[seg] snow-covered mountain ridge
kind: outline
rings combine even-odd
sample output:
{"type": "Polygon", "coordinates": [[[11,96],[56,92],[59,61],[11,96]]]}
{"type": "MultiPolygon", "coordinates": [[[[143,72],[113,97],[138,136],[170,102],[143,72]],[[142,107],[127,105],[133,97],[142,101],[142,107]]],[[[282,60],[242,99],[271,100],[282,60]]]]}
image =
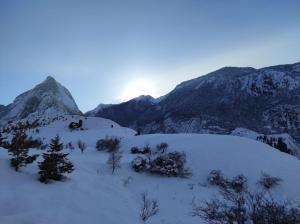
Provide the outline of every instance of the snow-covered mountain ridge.
{"type": "Polygon", "coordinates": [[[45,81],[40,84],[16,97],[13,103],[3,107],[0,111],[0,123],[4,123],[8,121],[21,119],[40,116],[51,116],[69,114],[81,114],[70,92],[63,86],[59,83],[52,77],[48,76],[45,81]]]}
{"type": "Polygon", "coordinates": [[[95,116],[104,117],[115,121],[123,125],[139,130],[144,133],[210,133],[229,134],[235,129],[240,127],[252,130],[258,133],[267,134],[280,134],[287,133],[300,143],[300,63],[294,64],[273,66],[259,69],[251,68],[229,67],[225,67],[203,76],[181,83],[172,91],[155,104],[149,104],[145,107],[137,108],[137,105],[133,105],[128,102],[117,105],[109,106],[95,114],[95,116]],[[132,109],[133,107],[139,112],[138,116],[130,117],[123,117],[123,113],[132,109]]]}

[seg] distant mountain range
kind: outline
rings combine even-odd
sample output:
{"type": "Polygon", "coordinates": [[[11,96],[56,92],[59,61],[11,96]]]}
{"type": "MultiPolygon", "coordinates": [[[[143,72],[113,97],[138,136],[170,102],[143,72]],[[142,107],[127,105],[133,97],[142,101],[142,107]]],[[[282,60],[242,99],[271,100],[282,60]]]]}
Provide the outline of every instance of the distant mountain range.
{"type": "Polygon", "coordinates": [[[300,63],[294,64],[273,66],[259,69],[248,67],[243,68],[237,67],[225,67],[203,76],[181,83],[172,91],[163,97],[155,99],[150,96],[142,96],[120,104],[110,105],[102,105],[92,111],[86,113],[86,115],[102,117],[114,120],[122,125],[139,130],[143,133],[176,133],[180,132],[199,133],[212,133],[229,134],[237,128],[240,127],[252,130],[259,133],[270,134],[287,133],[300,142],[300,63]]]}
{"type": "Polygon", "coordinates": [[[60,84],[52,77],[48,76],[45,81],[40,84],[16,97],[14,101],[10,104],[6,106],[0,104],[0,123],[4,124],[8,121],[17,120],[27,118],[31,118],[37,116],[49,115],[78,114],[82,114],[78,108],[71,94],[65,87],[60,84]]]}
{"type": "MultiPolygon", "coordinates": [[[[278,134],[287,133],[300,143],[300,63],[285,65],[281,65],[257,69],[248,67],[244,68],[236,67],[225,67],[203,76],[181,83],[172,91],[164,96],[157,99],[150,96],[141,96],[120,104],[101,104],[93,110],[84,115],[108,118],[124,126],[129,127],[144,133],[207,133],[230,134],[237,128],[245,128],[261,134],[278,134]]],[[[78,108],[70,92],[53,78],[49,76],[46,80],[32,89],[20,95],[8,106],[0,105],[0,125],[9,121],[45,115],[49,116],[69,114],[74,115],[82,114],[78,108]]]]}

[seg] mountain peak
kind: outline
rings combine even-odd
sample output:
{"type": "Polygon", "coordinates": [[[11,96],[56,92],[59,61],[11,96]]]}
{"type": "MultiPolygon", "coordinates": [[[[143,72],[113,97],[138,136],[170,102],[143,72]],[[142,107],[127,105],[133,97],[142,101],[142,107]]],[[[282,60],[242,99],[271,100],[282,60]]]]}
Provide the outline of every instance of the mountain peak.
{"type": "Polygon", "coordinates": [[[150,95],[141,95],[139,96],[134,98],[131,100],[140,101],[151,101],[151,102],[155,100],[155,98],[154,98],[150,95]]]}
{"type": "Polygon", "coordinates": [[[48,115],[46,116],[53,116],[67,114],[81,114],[70,92],[63,86],[58,82],[51,76],[47,76],[47,78],[41,83],[36,86],[32,89],[23,93],[15,98],[14,102],[5,107],[0,114],[0,120],[4,121],[21,119],[31,117],[48,115]]]}
{"type": "Polygon", "coordinates": [[[42,83],[56,84],[57,82],[54,77],[53,77],[49,75],[49,76],[46,77],[46,78],[42,83]]]}

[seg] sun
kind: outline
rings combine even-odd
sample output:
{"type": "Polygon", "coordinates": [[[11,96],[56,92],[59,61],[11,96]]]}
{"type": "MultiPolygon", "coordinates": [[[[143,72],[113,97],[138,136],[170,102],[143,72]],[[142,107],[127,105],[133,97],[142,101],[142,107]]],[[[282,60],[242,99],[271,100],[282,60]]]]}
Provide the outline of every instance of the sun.
{"type": "Polygon", "coordinates": [[[127,84],[123,90],[121,94],[118,98],[118,100],[123,101],[127,101],[133,98],[137,97],[141,95],[150,95],[154,97],[156,97],[157,96],[156,91],[157,93],[156,88],[153,82],[153,81],[146,79],[137,79],[127,84]]]}

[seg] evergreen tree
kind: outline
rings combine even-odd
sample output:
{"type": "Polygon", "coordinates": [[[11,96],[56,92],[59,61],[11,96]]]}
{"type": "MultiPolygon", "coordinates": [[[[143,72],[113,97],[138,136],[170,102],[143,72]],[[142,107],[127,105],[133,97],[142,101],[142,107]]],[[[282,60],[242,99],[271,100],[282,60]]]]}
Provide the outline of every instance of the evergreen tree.
{"type": "Polygon", "coordinates": [[[32,163],[38,156],[39,155],[35,155],[29,156],[28,153],[30,146],[27,142],[27,137],[26,133],[22,130],[18,130],[14,132],[14,134],[11,143],[7,144],[6,146],[8,150],[8,153],[13,157],[10,159],[11,165],[17,172],[21,167],[25,167],[28,164],[32,163]]]}
{"type": "Polygon", "coordinates": [[[51,140],[50,148],[47,151],[47,153],[43,153],[43,157],[44,159],[43,161],[39,163],[39,170],[40,168],[39,175],[40,175],[39,180],[44,183],[48,183],[50,179],[51,180],[58,181],[62,180],[64,176],[62,175],[65,173],[70,173],[74,170],[73,165],[67,158],[68,154],[69,153],[62,153],[63,148],[63,144],[61,142],[60,144],[60,139],[58,135],[51,140]]]}
{"type": "Polygon", "coordinates": [[[284,141],[283,138],[279,137],[276,146],[275,144],[275,148],[279,149],[281,152],[289,153],[292,154],[291,150],[289,150],[287,145],[284,141]]]}

